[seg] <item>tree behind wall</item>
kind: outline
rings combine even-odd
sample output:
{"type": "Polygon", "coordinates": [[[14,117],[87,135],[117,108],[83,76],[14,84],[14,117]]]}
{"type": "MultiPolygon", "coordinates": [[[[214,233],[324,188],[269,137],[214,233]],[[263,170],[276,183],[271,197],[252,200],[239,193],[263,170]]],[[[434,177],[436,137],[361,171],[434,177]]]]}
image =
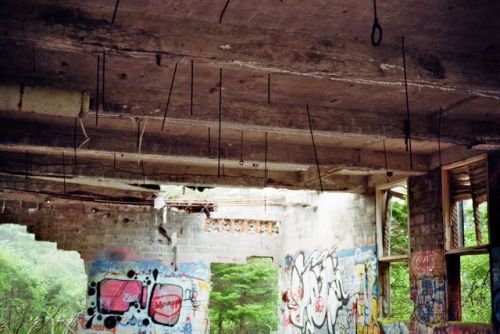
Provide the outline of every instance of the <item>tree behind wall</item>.
{"type": "Polygon", "coordinates": [[[212,274],[212,290],[210,294],[210,306],[209,310],[211,325],[210,333],[217,334],[244,334],[269,333],[270,329],[277,330],[278,324],[277,312],[278,308],[278,271],[270,259],[250,259],[244,264],[212,264],[211,268],[212,274]]]}
{"type": "MultiPolygon", "coordinates": [[[[489,263],[489,257],[487,253],[480,255],[460,256],[461,268],[462,319],[464,321],[468,322],[491,323],[491,299],[489,263]]],[[[472,205],[472,201],[464,201],[464,241],[465,245],[476,245],[476,239],[474,221],[474,215],[472,205]]],[[[479,210],[481,223],[481,231],[484,243],[489,243],[487,224],[488,219],[487,210],[487,205],[480,205],[479,210]]]]}
{"type": "Polygon", "coordinates": [[[54,333],[63,333],[65,329],[65,324],[70,324],[77,314],[84,310],[86,278],[82,261],[76,252],[68,252],[57,250],[55,244],[35,241],[32,235],[27,234],[24,227],[12,225],[0,225],[0,333],[5,334],[49,334],[54,326],[54,333]]]}
{"type": "MultiPolygon", "coordinates": [[[[393,262],[390,267],[390,283],[391,299],[390,318],[395,320],[406,321],[410,319],[414,307],[410,297],[410,293],[409,270],[407,262],[401,263],[393,262]]],[[[392,216],[391,225],[391,252],[394,254],[407,254],[409,249],[408,226],[408,208],[407,201],[396,199],[391,204],[392,216]]]]}

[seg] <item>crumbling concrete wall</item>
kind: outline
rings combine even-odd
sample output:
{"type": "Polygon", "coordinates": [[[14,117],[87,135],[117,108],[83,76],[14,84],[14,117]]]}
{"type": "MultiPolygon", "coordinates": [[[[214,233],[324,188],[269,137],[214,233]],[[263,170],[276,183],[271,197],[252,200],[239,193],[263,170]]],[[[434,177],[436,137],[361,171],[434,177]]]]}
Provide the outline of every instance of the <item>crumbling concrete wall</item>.
{"type": "MultiPolygon", "coordinates": [[[[268,202],[251,206],[222,205],[210,214],[211,222],[205,213],[189,213],[175,208],[97,203],[53,198],[14,192],[2,192],[2,223],[24,224],[40,240],[57,242],[59,248],[78,251],[84,260],[88,277],[88,298],[86,314],[79,321],[79,333],[131,333],[148,332],[207,333],[209,328],[208,312],[210,277],[210,264],[214,262],[239,263],[252,256],[271,257],[280,268],[279,286],[282,299],[279,310],[281,333],[374,333],[454,333],[462,327],[455,325],[451,327],[446,324],[444,242],[444,233],[441,221],[440,173],[436,170],[426,175],[411,178],[409,185],[410,211],[410,254],[411,294],[416,311],[409,326],[381,326],[377,323],[379,302],[374,196],[339,193],[294,192],[286,191],[268,202]],[[239,225],[239,220],[278,222],[270,225],[239,225]]],[[[473,327],[487,333],[491,326],[473,327]]]]}
{"type": "Polygon", "coordinates": [[[327,194],[286,192],[283,196],[262,205],[239,207],[223,206],[210,214],[210,218],[253,219],[279,222],[279,233],[275,230],[251,228],[242,231],[219,229],[207,230],[205,213],[187,213],[180,210],[126,205],[97,203],[59,199],[16,193],[3,193],[4,207],[2,221],[28,225],[28,230],[40,240],[57,242],[59,248],[78,251],[84,260],[88,277],[88,298],[86,314],[79,321],[79,333],[126,333],[147,330],[153,333],[164,333],[166,329],[182,333],[206,333],[208,329],[208,301],[210,278],[210,262],[243,262],[250,256],[272,257],[281,267],[281,292],[291,300],[285,300],[280,313],[285,331],[301,332],[305,328],[289,321],[291,314],[295,320],[299,310],[317,309],[314,332],[324,331],[328,323],[338,329],[348,326],[375,326],[378,293],[376,289],[377,269],[375,254],[374,199],[370,196],[343,194],[327,194]],[[311,280],[300,288],[297,284],[305,279],[311,279],[317,275],[326,283],[320,295],[298,300],[297,289],[313,288],[311,280]],[[324,325],[319,325],[321,315],[325,318],[324,325]]]}
{"type": "MultiPolygon", "coordinates": [[[[85,266],[88,277],[88,294],[86,314],[79,319],[78,328],[79,333],[138,333],[146,329],[153,333],[163,333],[166,327],[185,333],[205,333],[208,327],[208,301],[210,274],[209,264],[201,253],[193,257],[189,254],[175,256],[172,245],[159,232],[159,214],[153,207],[95,203],[57,199],[46,199],[36,196],[14,194],[10,196],[4,193],[5,207],[2,221],[27,225],[29,232],[34,233],[37,239],[56,242],[59,248],[78,251],[85,261],[85,266]]],[[[172,220],[180,219],[180,213],[173,213],[172,220]]]]}
{"type": "Polygon", "coordinates": [[[244,262],[249,256],[273,256],[279,248],[280,234],[256,233],[243,233],[237,236],[222,232],[206,232],[205,227],[205,213],[192,214],[174,210],[162,211],[149,206],[137,206],[97,203],[59,199],[48,199],[40,196],[3,193],[2,223],[24,224],[40,240],[56,242],[59,248],[78,251],[84,260],[88,279],[88,297],[86,314],[81,317],[78,325],[80,333],[138,333],[144,330],[153,333],[164,333],[167,329],[182,333],[208,333],[208,309],[211,262],[244,262]]]}

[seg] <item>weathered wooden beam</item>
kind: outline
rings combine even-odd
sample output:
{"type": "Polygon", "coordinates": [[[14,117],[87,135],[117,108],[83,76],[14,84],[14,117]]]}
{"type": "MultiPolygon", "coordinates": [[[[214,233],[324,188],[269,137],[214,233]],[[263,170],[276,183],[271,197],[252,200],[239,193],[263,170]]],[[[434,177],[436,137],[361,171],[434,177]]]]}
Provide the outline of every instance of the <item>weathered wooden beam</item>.
{"type": "Polygon", "coordinates": [[[0,173],[0,191],[18,191],[36,194],[46,195],[48,200],[52,197],[57,197],[70,198],[85,201],[103,202],[112,203],[145,204],[152,205],[154,199],[155,191],[150,189],[128,186],[125,184],[106,182],[102,180],[93,180],[89,178],[79,177],[73,177],[67,180],[66,185],[66,192],[63,191],[63,184],[61,179],[57,177],[29,176],[4,173],[0,173]]]}
{"type": "Polygon", "coordinates": [[[458,146],[445,149],[441,150],[441,160],[439,152],[435,152],[429,156],[429,170],[440,166],[440,165],[448,165],[457,162],[465,160],[478,156],[483,155],[487,153],[487,151],[468,148],[464,146],[458,146]]]}
{"type": "MultiPolygon", "coordinates": [[[[0,151],[0,159],[3,163],[0,167],[0,173],[25,177],[29,179],[33,177],[42,177],[61,182],[65,179],[67,184],[78,183],[78,177],[83,176],[93,179],[102,179],[130,184],[167,183],[192,185],[219,186],[262,187],[266,184],[271,187],[295,189],[315,189],[315,186],[305,187],[300,184],[302,177],[301,172],[295,171],[285,171],[269,169],[267,173],[267,182],[264,182],[264,172],[261,168],[257,169],[244,169],[238,168],[238,162],[234,166],[222,164],[222,175],[218,178],[216,166],[196,165],[190,162],[171,161],[162,159],[160,163],[149,156],[143,156],[143,161],[139,163],[121,156],[114,162],[112,154],[107,153],[108,157],[81,154],[78,159],[77,163],[69,159],[64,165],[64,174],[60,151],[51,150],[44,153],[28,153],[30,158],[26,159],[26,152],[12,152],[0,151]]],[[[365,191],[366,177],[351,178],[347,182],[344,176],[331,178],[332,182],[327,185],[326,190],[360,192],[365,191]]]]}
{"type": "MultiPolygon", "coordinates": [[[[34,114],[0,113],[0,145],[10,145],[9,151],[29,149],[22,145],[74,149],[75,143],[79,146],[86,140],[81,126],[77,126],[75,135],[74,118],[46,116],[38,116],[34,114]]],[[[174,125],[170,125],[171,133],[161,133],[160,119],[148,121],[141,143],[141,154],[161,155],[188,159],[192,158],[206,160],[206,164],[214,164],[218,152],[214,147],[208,153],[208,141],[206,135],[206,126],[190,126],[185,134],[180,127],[177,131],[174,125]]],[[[137,126],[134,120],[107,119],[102,117],[98,128],[90,119],[82,119],[86,133],[90,139],[81,149],[111,153],[125,153],[138,154],[137,139],[137,126]]],[[[302,141],[289,142],[280,135],[287,130],[282,128],[278,133],[270,133],[267,158],[271,169],[287,169],[304,170],[315,164],[314,154],[306,131],[296,134],[303,137],[302,141]]],[[[367,170],[385,170],[385,161],[384,152],[360,148],[334,147],[328,145],[328,140],[318,138],[318,152],[320,164],[326,166],[367,170]]],[[[264,133],[258,129],[246,132],[243,148],[243,158],[245,162],[241,168],[252,169],[262,166],[264,159],[264,133]]],[[[240,162],[240,130],[224,122],[222,134],[222,157],[226,164],[240,162]]],[[[412,172],[409,167],[408,157],[405,152],[387,152],[390,163],[390,170],[396,172],[412,172]]],[[[414,154],[415,166],[413,172],[427,171],[428,160],[424,154],[414,154]]],[[[76,154],[83,150],[77,148],[76,154]]]]}
{"type": "MultiPolygon", "coordinates": [[[[354,102],[349,106],[338,106],[322,100],[323,96],[310,96],[312,123],[316,134],[348,134],[373,136],[375,138],[404,138],[403,126],[404,114],[395,109],[392,99],[387,100],[387,108],[384,102],[375,107],[369,103],[370,97],[386,93],[382,91],[368,92],[362,97],[359,90],[350,93],[342,92],[348,100],[361,100],[367,98],[368,102],[359,103],[354,102]]],[[[249,128],[261,128],[278,131],[284,129],[307,131],[307,118],[305,112],[306,97],[274,97],[272,105],[267,104],[265,95],[242,95],[238,92],[240,87],[233,87],[224,94],[224,122],[238,125],[242,131],[249,128]]],[[[157,88],[148,88],[143,86],[139,89],[128,87],[118,81],[112,81],[121,75],[119,70],[106,76],[112,89],[108,89],[106,98],[108,111],[107,115],[113,115],[125,117],[139,117],[146,116],[161,119],[160,111],[164,109],[168,92],[166,85],[156,82],[157,88]]],[[[191,117],[190,112],[190,96],[188,83],[176,91],[170,103],[170,111],[166,127],[177,122],[212,125],[217,122],[217,98],[210,92],[210,82],[204,82],[197,85],[208,88],[195,98],[197,112],[191,117]]],[[[484,144],[498,144],[500,136],[500,123],[493,121],[447,119],[441,129],[441,142],[465,145],[484,144]]],[[[57,74],[51,74],[41,79],[27,79],[21,74],[17,74],[11,80],[22,81],[26,79],[33,84],[39,82],[48,85],[59,86],[69,84],[73,90],[90,90],[94,82],[82,73],[76,73],[62,81],[57,74]]],[[[412,140],[437,141],[437,121],[435,117],[427,117],[423,114],[424,110],[417,109],[418,113],[412,114],[412,140]]],[[[262,82],[262,92],[265,88],[265,82],[262,82]]],[[[300,95],[300,89],[293,92],[300,95]]],[[[403,104],[403,95],[401,95],[401,107],[403,104]]],[[[109,63],[106,68],[112,68],[109,63]]],[[[107,114],[101,113],[101,118],[107,114]]]]}
{"type": "MultiPolygon", "coordinates": [[[[359,192],[368,191],[368,180],[369,182],[368,172],[348,173],[350,172],[338,168],[332,169],[321,168],[321,180],[324,188],[334,186],[340,179],[347,188],[355,189],[358,188],[359,192]]],[[[302,179],[299,186],[306,188],[314,188],[319,191],[321,187],[316,167],[310,167],[308,170],[302,173],[302,179]]]]}

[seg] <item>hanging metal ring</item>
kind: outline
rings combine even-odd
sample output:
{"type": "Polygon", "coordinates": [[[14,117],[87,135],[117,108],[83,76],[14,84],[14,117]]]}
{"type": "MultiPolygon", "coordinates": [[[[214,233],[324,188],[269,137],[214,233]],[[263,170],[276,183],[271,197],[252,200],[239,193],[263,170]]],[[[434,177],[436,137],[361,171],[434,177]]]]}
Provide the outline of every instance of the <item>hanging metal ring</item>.
{"type": "Polygon", "coordinates": [[[371,42],[373,46],[377,46],[381,44],[383,36],[383,32],[382,28],[379,23],[377,17],[376,18],[375,16],[373,26],[372,24],[371,42]]]}

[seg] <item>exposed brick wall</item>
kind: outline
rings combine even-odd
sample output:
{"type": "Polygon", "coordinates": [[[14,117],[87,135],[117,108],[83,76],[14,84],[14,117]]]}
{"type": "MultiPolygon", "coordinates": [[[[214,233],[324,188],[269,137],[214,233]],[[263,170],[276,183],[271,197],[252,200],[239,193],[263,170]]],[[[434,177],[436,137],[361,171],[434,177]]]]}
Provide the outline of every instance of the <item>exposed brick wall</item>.
{"type": "Polygon", "coordinates": [[[154,221],[155,213],[153,207],[143,206],[131,206],[86,202],[51,198],[50,200],[39,196],[19,194],[2,194],[4,210],[2,217],[2,223],[9,222],[28,226],[28,232],[35,234],[37,240],[56,242],[59,249],[78,251],[83,259],[92,259],[100,255],[103,250],[126,245],[137,254],[147,256],[160,253],[162,243],[151,244],[150,232],[154,227],[150,224],[154,221]]]}
{"type": "MultiPolygon", "coordinates": [[[[148,328],[163,333],[163,328],[171,328],[180,333],[206,333],[208,329],[208,310],[211,262],[243,262],[248,256],[276,256],[279,245],[280,235],[275,235],[251,233],[229,238],[227,233],[206,232],[204,226],[205,214],[190,214],[172,210],[168,212],[166,222],[163,221],[163,212],[150,206],[137,206],[86,202],[63,199],[47,199],[41,196],[16,193],[0,193],[0,204],[3,208],[0,217],[0,223],[13,223],[26,225],[29,232],[34,234],[37,240],[56,242],[59,249],[78,251],[85,262],[86,271],[89,279],[88,286],[87,314],[81,317],[79,324],[79,333],[119,333],[148,328]],[[124,303],[118,301],[125,299],[131,301],[124,303]]],[[[268,216],[275,219],[279,217],[269,212],[268,216]]]]}
{"type": "Polygon", "coordinates": [[[445,265],[444,246],[444,228],[442,223],[441,178],[440,169],[435,169],[422,176],[410,177],[409,184],[410,242],[410,271],[411,297],[415,304],[414,318],[410,324],[410,331],[416,333],[427,333],[435,326],[443,323],[447,320],[446,305],[445,265]]]}

